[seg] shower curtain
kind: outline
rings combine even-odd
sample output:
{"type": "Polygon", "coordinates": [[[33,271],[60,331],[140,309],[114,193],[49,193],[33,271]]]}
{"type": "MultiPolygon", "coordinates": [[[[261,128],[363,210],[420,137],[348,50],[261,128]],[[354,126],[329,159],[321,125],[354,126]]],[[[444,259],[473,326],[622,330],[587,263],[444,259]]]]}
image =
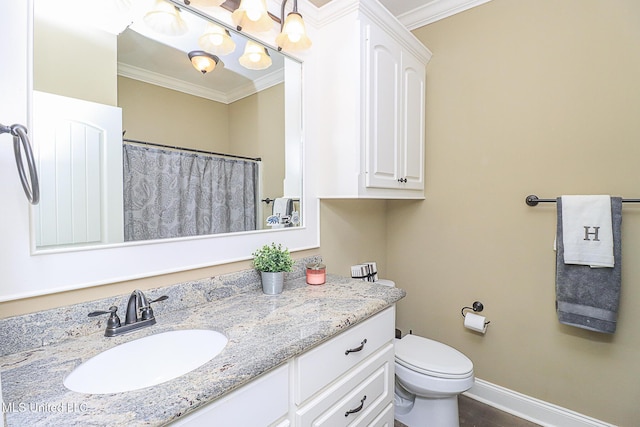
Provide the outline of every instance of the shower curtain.
{"type": "Polygon", "coordinates": [[[258,185],[258,164],[254,161],[219,157],[203,154],[160,149],[125,144],[123,148],[124,178],[124,219],[125,241],[133,241],[256,230],[256,204],[258,185]]]}

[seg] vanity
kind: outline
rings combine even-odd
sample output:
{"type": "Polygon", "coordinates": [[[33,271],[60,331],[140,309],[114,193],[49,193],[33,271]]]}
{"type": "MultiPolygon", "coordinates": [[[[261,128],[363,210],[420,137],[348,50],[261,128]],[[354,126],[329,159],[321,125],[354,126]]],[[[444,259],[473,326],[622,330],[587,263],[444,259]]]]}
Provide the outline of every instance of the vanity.
{"type": "Polygon", "coordinates": [[[306,285],[303,263],[299,262],[286,280],[284,293],[276,296],[263,295],[257,273],[252,270],[146,291],[150,299],[167,294],[170,299],[155,304],[156,325],[112,338],[104,337],[106,318],[88,318],[87,313],[113,304],[122,307],[127,295],[0,320],[1,346],[0,372],[7,426],[38,425],[162,425],[173,423],[178,426],[211,425],[212,418],[222,425],[264,425],[285,426],[322,425],[382,425],[393,422],[393,343],[395,319],[395,303],[406,295],[403,290],[331,275],[324,286],[306,285]],[[183,329],[208,329],[223,333],[230,340],[220,354],[200,367],[177,378],[152,387],[112,394],[86,394],[69,391],[63,384],[64,378],[81,363],[114,346],[154,334],[183,329]]]}

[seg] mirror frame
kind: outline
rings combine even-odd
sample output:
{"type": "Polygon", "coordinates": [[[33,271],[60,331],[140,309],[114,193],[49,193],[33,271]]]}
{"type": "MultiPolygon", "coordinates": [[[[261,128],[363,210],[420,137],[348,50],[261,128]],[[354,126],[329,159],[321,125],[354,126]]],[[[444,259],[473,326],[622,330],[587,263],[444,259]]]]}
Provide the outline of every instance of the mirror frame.
{"type": "MultiPolygon", "coordinates": [[[[252,252],[263,245],[274,241],[283,245],[293,252],[319,247],[319,203],[312,178],[315,174],[313,158],[316,144],[313,135],[313,118],[319,109],[319,89],[312,85],[317,66],[312,52],[304,58],[297,58],[302,64],[302,206],[303,226],[289,229],[266,230],[175,239],[170,241],[152,241],[129,245],[111,245],[73,252],[35,252],[30,206],[24,197],[12,163],[11,144],[0,145],[0,177],[7,185],[0,186],[0,198],[6,203],[2,210],[4,219],[0,229],[4,236],[0,251],[0,267],[3,272],[3,285],[0,289],[0,302],[49,294],[206,267],[251,259],[252,252]]],[[[0,52],[6,52],[14,60],[3,71],[0,86],[15,102],[0,107],[3,119],[32,126],[33,54],[33,0],[24,2],[11,2],[3,7],[7,12],[0,22],[10,22],[9,34],[0,44],[0,52]]],[[[307,24],[309,33],[313,36],[314,26],[307,24]]]]}

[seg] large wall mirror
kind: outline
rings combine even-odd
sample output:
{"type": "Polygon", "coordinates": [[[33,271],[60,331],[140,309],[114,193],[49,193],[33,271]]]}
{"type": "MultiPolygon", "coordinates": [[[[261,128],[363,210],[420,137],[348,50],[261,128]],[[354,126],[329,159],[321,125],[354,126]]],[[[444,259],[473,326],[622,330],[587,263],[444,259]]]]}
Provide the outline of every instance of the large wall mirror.
{"type": "Polygon", "coordinates": [[[33,124],[41,181],[41,203],[33,210],[35,250],[77,250],[101,245],[126,244],[174,238],[296,227],[301,225],[301,63],[224,26],[224,18],[231,13],[223,7],[187,8],[181,3],[150,0],[125,1],[107,0],[34,0],[33,124]]]}
{"type": "MultiPolygon", "coordinates": [[[[117,30],[92,28],[82,13],[107,3],[153,7],[155,0],[78,0],[27,0],[7,3],[3,8],[4,36],[1,49],[12,60],[3,65],[1,86],[8,102],[0,104],[1,115],[11,123],[27,123],[37,155],[58,157],[58,163],[43,163],[40,169],[43,198],[52,198],[60,188],[84,194],[87,210],[97,209],[101,224],[100,233],[85,233],[81,240],[56,242],[38,234],[67,227],[88,230],[89,213],[73,216],[74,209],[66,208],[52,216],[35,210],[26,202],[18,180],[10,144],[5,145],[0,171],[3,220],[1,228],[5,244],[0,247],[0,265],[3,271],[0,301],[14,300],[251,259],[251,253],[264,244],[279,242],[293,251],[319,247],[318,201],[312,180],[316,145],[314,128],[321,104],[317,73],[322,72],[313,49],[296,57],[305,59],[302,63],[269,47],[276,36],[250,35],[254,41],[264,41],[272,63],[270,67],[247,75],[233,71],[239,59],[219,53],[219,67],[204,74],[193,67],[185,50],[158,41],[151,47],[142,29],[133,33],[132,20],[117,30]],[[250,198],[299,198],[300,226],[264,227],[264,219],[256,219],[256,229],[179,237],[125,241],[123,207],[125,203],[123,131],[126,139],[168,145],[200,151],[210,151],[261,158],[261,194],[250,198]],[[201,89],[202,83],[217,79],[241,82],[235,91],[217,88],[201,89]],[[81,171],[59,168],[85,149],[87,153],[81,171]],[[54,145],[39,133],[40,124],[49,122],[61,139],[54,145]],[[53,8],[62,13],[63,31],[54,31],[53,8]],[[66,100],[80,113],[63,115],[66,100]],[[106,110],[116,117],[105,126],[102,122],[106,110]],[[173,75],[163,68],[174,58],[173,75]],[[53,99],[58,107],[46,109],[47,98],[53,99]],[[71,147],[70,141],[82,141],[79,147],[71,147]],[[54,223],[54,228],[48,228],[39,222],[54,223]],[[62,128],[56,125],[59,118],[66,122],[62,128]],[[99,145],[108,140],[110,151],[99,145]],[[135,50],[141,42],[146,44],[142,51],[135,50]],[[243,119],[235,119],[239,113],[248,115],[243,119]],[[47,19],[38,16],[44,10],[47,19]]],[[[185,22],[197,21],[204,27],[217,12],[223,15],[218,22],[228,24],[229,11],[220,7],[199,9],[171,0],[171,5],[178,6],[185,22]]],[[[236,54],[242,55],[246,40],[229,31],[236,44],[236,54]]],[[[131,143],[136,148],[152,151],[160,147],[131,143]]],[[[264,216],[274,207],[260,201],[264,216]]],[[[154,188],[139,186],[142,196],[154,188]]],[[[177,180],[166,174],[170,187],[177,180]]],[[[145,197],[133,197],[138,205],[145,197]]]]}

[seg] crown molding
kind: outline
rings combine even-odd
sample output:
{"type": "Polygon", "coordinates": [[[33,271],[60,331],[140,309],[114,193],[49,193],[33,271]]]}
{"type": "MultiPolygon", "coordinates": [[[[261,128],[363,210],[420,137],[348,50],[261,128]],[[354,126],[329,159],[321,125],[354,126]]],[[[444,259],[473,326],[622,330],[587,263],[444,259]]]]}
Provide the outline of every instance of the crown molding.
{"type": "Polygon", "coordinates": [[[228,92],[219,91],[188,83],[178,79],[119,62],[118,65],[118,75],[191,95],[226,104],[230,104],[238,100],[254,94],[268,88],[276,85],[284,81],[283,73],[279,71],[270,73],[233,90],[228,92]]]}
{"type": "Polygon", "coordinates": [[[163,74],[157,73],[137,67],[118,62],[118,75],[173,90],[219,102],[227,104],[229,99],[226,94],[222,92],[204,88],[200,86],[188,83],[183,81],[163,74]]]}
{"type": "Polygon", "coordinates": [[[427,4],[398,16],[398,20],[406,27],[411,30],[424,26],[464,11],[491,1],[492,0],[430,0],[427,4]]]}
{"type": "Polygon", "coordinates": [[[247,84],[226,93],[228,105],[229,104],[246,97],[262,91],[276,85],[284,82],[284,74],[281,69],[280,71],[275,71],[260,77],[252,81],[247,84]]]}

